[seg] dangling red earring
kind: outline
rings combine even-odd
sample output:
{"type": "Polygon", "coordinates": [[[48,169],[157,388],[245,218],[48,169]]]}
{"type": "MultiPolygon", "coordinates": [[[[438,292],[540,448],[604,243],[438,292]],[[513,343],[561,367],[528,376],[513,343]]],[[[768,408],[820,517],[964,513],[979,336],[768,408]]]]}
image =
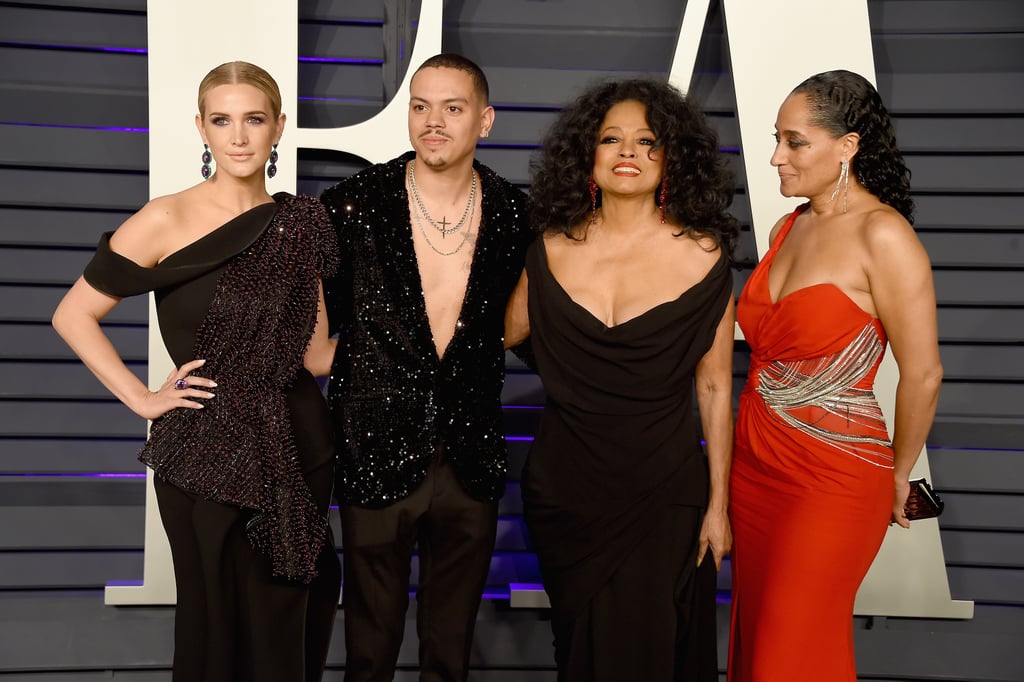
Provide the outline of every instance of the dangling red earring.
{"type": "Polygon", "coordinates": [[[666,209],[667,187],[667,177],[662,180],[659,196],[660,212],[660,220],[661,224],[665,224],[666,220],[666,209]]]}
{"type": "Polygon", "coordinates": [[[592,214],[591,215],[591,223],[593,224],[597,222],[597,196],[598,186],[593,177],[591,177],[589,181],[589,189],[591,201],[592,214]]]}

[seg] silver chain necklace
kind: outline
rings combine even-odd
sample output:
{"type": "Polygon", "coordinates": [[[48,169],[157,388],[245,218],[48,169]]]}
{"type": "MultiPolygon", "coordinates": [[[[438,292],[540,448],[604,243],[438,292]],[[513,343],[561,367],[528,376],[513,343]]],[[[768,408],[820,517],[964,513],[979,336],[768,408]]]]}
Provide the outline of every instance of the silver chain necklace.
{"type": "Polygon", "coordinates": [[[449,235],[459,232],[473,212],[477,190],[477,184],[476,173],[471,170],[472,182],[466,208],[459,222],[452,227],[443,216],[439,225],[430,215],[425,206],[416,184],[414,170],[415,158],[409,164],[407,173],[410,189],[422,216],[436,230],[441,233],[443,239],[449,235]]]}
{"type": "Polygon", "coordinates": [[[470,230],[468,229],[463,233],[463,237],[460,243],[452,251],[443,251],[439,249],[431,242],[427,232],[426,232],[420,216],[420,212],[414,208],[411,212],[414,220],[428,246],[436,253],[442,256],[449,256],[457,254],[465,245],[469,241],[470,235],[470,230]]]}

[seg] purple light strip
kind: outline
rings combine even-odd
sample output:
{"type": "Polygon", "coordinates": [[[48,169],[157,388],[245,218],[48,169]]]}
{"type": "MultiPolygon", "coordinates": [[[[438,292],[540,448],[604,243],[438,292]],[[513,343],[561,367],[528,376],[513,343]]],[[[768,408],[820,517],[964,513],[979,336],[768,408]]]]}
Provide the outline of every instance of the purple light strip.
{"type": "Polygon", "coordinates": [[[33,48],[72,51],[113,53],[138,54],[148,54],[148,48],[136,48],[105,46],[93,46],[71,45],[40,43],[31,43],[11,41],[3,41],[0,45],[11,47],[33,48]]]}
{"type": "Polygon", "coordinates": [[[71,129],[98,130],[121,132],[130,132],[149,133],[149,128],[122,127],[77,125],[55,124],[32,123],[24,122],[0,121],[0,125],[12,126],[71,129]]]}
{"type": "Polygon", "coordinates": [[[367,99],[351,97],[346,98],[336,97],[324,97],[304,96],[300,96],[296,98],[300,101],[315,101],[338,102],[368,103],[367,99]]]}
{"type": "Polygon", "coordinates": [[[318,63],[354,64],[365,65],[383,65],[383,60],[362,59],[354,58],[309,57],[304,57],[300,56],[298,62],[318,63]]]}
{"type": "MultiPolygon", "coordinates": [[[[137,48],[109,46],[70,45],[62,44],[38,43],[11,41],[0,41],[0,45],[7,47],[45,49],[68,51],[148,55],[148,48],[137,48]]],[[[321,57],[306,57],[300,56],[297,61],[301,62],[378,65],[383,65],[383,60],[376,59],[343,58],[321,57]]]]}
{"type": "Polygon", "coordinates": [[[0,477],[9,478],[21,477],[28,478],[44,477],[51,478],[126,478],[130,479],[137,478],[145,478],[146,473],[118,472],[73,473],[61,472],[22,472],[14,473],[7,472],[0,473],[0,477]]]}
{"type": "Polygon", "coordinates": [[[493,587],[489,588],[485,588],[482,595],[484,599],[493,600],[506,600],[510,599],[510,593],[508,589],[493,587]]]}
{"type": "Polygon", "coordinates": [[[341,19],[337,20],[325,19],[320,19],[307,22],[315,25],[336,25],[341,26],[345,25],[362,26],[378,26],[382,27],[386,24],[384,20],[374,19],[341,19]]]}
{"type": "Polygon", "coordinates": [[[543,584],[539,583],[512,582],[508,584],[510,590],[530,591],[539,591],[544,589],[543,584]]]}
{"type": "MultiPolygon", "coordinates": [[[[544,590],[543,584],[539,583],[521,583],[513,582],[509,584],[509,592],[514,591],[540,591],[544,590]]],[[[727,604],[731,603],[731,592],[723,590],[716,590],[716,603],[721,604],[727,604]]],[[[509,597],[507,592],[505,598],[509,597]]],[[[500,597],[490,597],[493,598],[502,598],[500,597]]]]}
{"type": "Polygon", "coordinates": [[[981,447],[957,446],[943,446],[927,445],[928,451],[937,450],[962,451],[979,451],[1002,452],[1024,452],[1024,450],[1017,448],[1003,448],[981,447]]]}

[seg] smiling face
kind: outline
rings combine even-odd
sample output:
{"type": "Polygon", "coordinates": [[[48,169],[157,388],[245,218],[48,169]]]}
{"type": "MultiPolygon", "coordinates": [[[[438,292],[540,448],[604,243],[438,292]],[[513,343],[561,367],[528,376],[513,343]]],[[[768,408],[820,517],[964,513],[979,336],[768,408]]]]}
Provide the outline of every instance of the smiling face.
{"type": "Polygon", "coordinates": [[[474,80],[468,72],[448,67],[426,67],[416,73],[411,81],[408,123],[410,141],[417,155],[417,160],[427,166],[438,170],[471,162],[479,139],[488,132],[493,122],[494,112],[474,86],[474,80]]]}
{"type": "Polygon", "coordinates": [[[599,127],[595,152],[593,176],[597,184],[606,195],[636,196],[657,191],[664,171],[664,156],[662,150],[656,146],[656,134],[650,128],[646,118],[646,108],[640,101],[628,100],[613,105],[608,111],[599,127]]]}
{"type": "Polygon", "coordinates": [[[241,178],[246,178],[262,172],[274,145],[279,141],[284,128],[285,116],[273,117],[271,104],[268,97],[258,88],[248,84],[227,84],[216,86],[207,92],[202,103],[202,114],[196,116],[196,123],[204,143],[209,145],[217,165],[217,172],[241,178]]]}
{"type": "Polygon", "coordinates": [[[851,160],[856,149],[856,133],[834,138],[825,128],[810,124],[811,111],[807,95],[800,93],[789,95],[780,108],[775,126],[776,147],[770,163],[778,169],[781,195],[788,197],[802,197],[813,198],[831,195],[838,181],[842,160],[851,160]]]}

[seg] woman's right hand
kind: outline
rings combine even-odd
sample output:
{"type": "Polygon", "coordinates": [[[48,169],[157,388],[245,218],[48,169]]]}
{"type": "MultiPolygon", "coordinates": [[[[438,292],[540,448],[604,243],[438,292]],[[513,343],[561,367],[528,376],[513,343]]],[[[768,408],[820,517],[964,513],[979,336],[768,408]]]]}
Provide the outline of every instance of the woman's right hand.
{"type": "Polygon", "coordinates": [[[190,373],[206,364],[204,359],[190,361],[171,371],[163,385],[156,391],[147,391],[130,407],[135,413],[149,420],[155,419],[176,408],[202,409],[204,404],[195,400],[196,398],[211,399],[216,395],[199,387],[213,388],[218,386],[213,380],[197,376],[191,376],[190,373]]]}

